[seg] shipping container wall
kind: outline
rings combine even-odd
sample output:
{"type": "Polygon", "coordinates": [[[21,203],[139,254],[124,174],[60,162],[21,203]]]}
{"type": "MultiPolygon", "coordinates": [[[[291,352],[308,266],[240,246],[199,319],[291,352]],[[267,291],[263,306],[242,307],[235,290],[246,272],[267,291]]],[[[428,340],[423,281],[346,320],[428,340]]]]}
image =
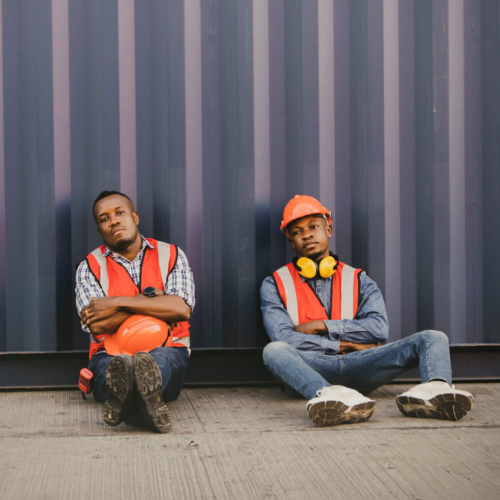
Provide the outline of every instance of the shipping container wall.
{"type": "Polygon", "coordinates": [[[259,308],[259,289],[263,279],[293,256],[279,228],[284,204],[297,193],[315,196],[334,212],[332,247],[343,261],[367,271],[384,293],[389,316],[391,341],[431,327],[446,332],[452,343],[500,343],[500,10],[498,0],[122,0],[2,0],[0,16],[0,351],[36,351],[86,349],[89,339],[81,332],[75,309],[74,282],[76,265],[101,243],[92,214],[93,199],[103,190],[121,190],[131,197],[140,216],[141,234],[180,245],[187,253],[195,277],[197,302],[192,320],[192,340],[195,347],[249,347],[267,343],[259,308]]]}

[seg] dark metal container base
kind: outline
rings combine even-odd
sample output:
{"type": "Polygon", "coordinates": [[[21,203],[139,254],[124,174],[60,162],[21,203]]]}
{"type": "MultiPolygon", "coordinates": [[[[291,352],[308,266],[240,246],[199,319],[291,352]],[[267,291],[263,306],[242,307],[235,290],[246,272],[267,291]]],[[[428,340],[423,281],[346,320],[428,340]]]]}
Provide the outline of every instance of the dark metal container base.
{"type": "MultiPolygon", "coordinates": [[[[78,372],[88,364],[88,351],[70,351],[64,352],[0,353],[0,391],[54,389],[67,390],[77,388],[78,372]]],[[[262,362],[262,348],[206,348],[193,350],[184,386],[233,386],[266,385],[277,383],[262,362]]],[[[454,382],[487,382],[500,381],[500,345],[454,345],[450,347],[454,382]]],[[[413,369],[396,378],[393,383],[420,382],[419,369],[413,369]]]]}

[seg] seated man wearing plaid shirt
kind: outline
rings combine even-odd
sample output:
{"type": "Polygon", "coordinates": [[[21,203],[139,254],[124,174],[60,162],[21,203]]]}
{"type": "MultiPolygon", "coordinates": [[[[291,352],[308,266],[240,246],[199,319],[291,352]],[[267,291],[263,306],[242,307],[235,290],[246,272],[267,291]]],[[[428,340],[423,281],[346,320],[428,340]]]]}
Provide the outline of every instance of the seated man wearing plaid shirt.
{"type": "Polygon", "coordinates": [[[94,396],[97,401],[105,403],[103,410],[103,420],[110,425],[116,425],[125,420],[136,425],[145,424],[159,432],[168,432],[172,424],[170,413],[165,402],[176,399],[180,392],[190,355],[189,330],[188,322],[195,304],[193,276],[185,253],[176,246],[142,237],[138,229],[139,219],[132,202],[126,195],[115,191],[104,191],[95,199],[93,211],[98,230],[104,241],[104,245],[95,250],[78,267],[76,278],[76,303],[83,329],[91,335],[91,344],[89,369],[94,373],[94,396]],[[149,352],[138,352],[132,357],[127,354],[110,355],[105,349],[105,337],[115,332],[126,319],[136,314],[161,319],[173,328],[171,346],[155,348],[149,352]],[[143,281],[149,280],[160,285],[152,287],[143,281]]]}

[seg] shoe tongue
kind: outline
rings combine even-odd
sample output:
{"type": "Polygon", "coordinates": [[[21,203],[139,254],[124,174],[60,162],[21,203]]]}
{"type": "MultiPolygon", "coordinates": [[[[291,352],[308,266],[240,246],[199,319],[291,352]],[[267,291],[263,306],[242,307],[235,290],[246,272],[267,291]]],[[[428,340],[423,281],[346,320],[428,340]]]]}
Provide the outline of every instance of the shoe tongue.
{"type": "Polygon", "coordinates": [[[441,386],[445,386],[445,387],[449,388],[450,386],[447,382],[438,380],[436,380],[428,382],[428,384],[441,386]]]}
{"type": "Polygon", "coordinates": [[[337,393],[341,393],[352,392],[352,390],[345,387],[344,386],[332,385],[333,386],[328,386],[323,389],[323,395],[334,392],[337,393]]]}

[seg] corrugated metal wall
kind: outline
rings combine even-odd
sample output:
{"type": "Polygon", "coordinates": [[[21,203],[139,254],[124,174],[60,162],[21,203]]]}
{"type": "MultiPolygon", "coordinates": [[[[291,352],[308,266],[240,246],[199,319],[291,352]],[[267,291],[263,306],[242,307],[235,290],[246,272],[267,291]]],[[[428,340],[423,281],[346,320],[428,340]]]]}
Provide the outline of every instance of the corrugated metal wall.
{"type": "Polygon", "coordinates": [[[389,313],[392,341],[428,327],[444,330],[454,343],[500,342],[500,74],[500,6],[496,0],[30,0],[3,0],[1,6],[0,119],[0,351],[86,348],[88,339],[80,331],[74,308],[74,266],[100,243],[91,211],[92,201],[102,189],[123,189],[136,203],[144,235],[176,243],[188,253],[197,284],[197,303],[192,328],[194,346],[256,346],[267,342],[260,319],[258,290],[263,279],[292,256],[278,228],[284,204],[296,193],[318,196],[335,214],[332,246],[344,261],[366,270],[384,292],[389,313]]]}

